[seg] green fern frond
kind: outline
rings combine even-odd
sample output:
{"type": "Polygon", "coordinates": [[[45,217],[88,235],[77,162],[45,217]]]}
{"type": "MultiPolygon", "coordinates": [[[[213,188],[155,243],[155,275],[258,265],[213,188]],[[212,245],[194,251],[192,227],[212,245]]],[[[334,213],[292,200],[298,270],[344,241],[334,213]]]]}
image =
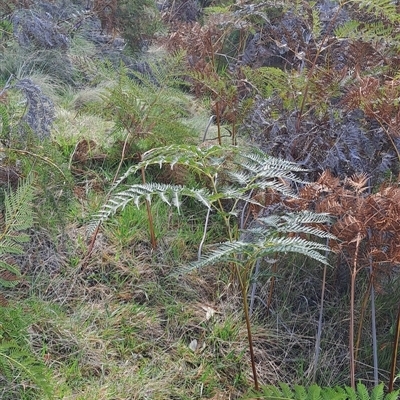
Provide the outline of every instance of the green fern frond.
{"type": "MultiPolygon", "coordinates": [[[[23,254],[23,244],[29,241],[29,236],[25,231],[33,226],[33,214],[32,205],[34,194],[31,175],[25,181],[20,184],[16,190],[5,193],[4,202],[4,220],[0,234],[0,256],[2,259],[0,262],[0,272],[4,271],[8,271],[18,276],[21,272],[14,266],[5,261],[4,256],[8,254],[23,254]]],[[[15,285],[16,281],[11,281],[1,278],[0,285],[8,287],[15,285]]]]}
{"type": "Polygon", "coordinates": [[[307,392],[304,386],[299,385],[295,385],[294,389],[296,396],[296,400],[307,400],[307,392]]]}
{"type": "Polygon", "coordinates": [[[263,386],[259,392],[252,391],[244,399],[257,397],[257,399],[274,400],[393,400],[398,398],[400,390],[384,395],[384,387],[383,383],[373,388],[370,393],[364,384],[358,382],[356,390],[349,387],[333,387],[335,388],[328,387],[324,388],[314,384],[307,389],[305,386],[296,385],[293,392],[287,384],[280,383],[279,387],[270,385],[263,386]]]}
{"type": "Polygon", "coordinates": [[[278,216],[274,215],[263,218],[259,218],[259,222],[267,227],[272,227],[281,233],[300,233],[313,235],[317,237],[335,239],[335,236],[330,233],[309,225],[310,224],[317,224],[319,225],[329,223],[331,219],[330,215],[326,213],[321,213],[317,214],[307,210],[304,210],[300,212],[286,214],[282,216],[278,216]]]}
{"type": "Polygon", "coordinates": [[[288,398],[292,398],[294,395],[293,391],[291,390],[289,385],[285,383],[281,382],[280,384],[279,382],[279,386],[283,395],[288,398]]]}
{"type": "Polygon", "coordinates": [[[246,66],[243,70],[247,79],[259,90],[263,97],[269,97],[276,93],[283,97],[288,91],[288,74],[281,69],[273,67],[260,67],[255,70],[246,66]]]}
{"type": "Polygon", "coordinates": [[[4,231],[0,237],[0,241],[8,236],[27,229],[33,226],[33,221],[32,204],[34,192],[33,193],[32,178],[31,174],[17,189],[15,192],[6,193],[4,201],[5,205],[5,227],[4,231]]]}
{"type": "Polygon", "coordinates": [[[360,9],[364,9],[366,12],[371,14],[377,17],[382,17],[388,20],[393,23],[399,21],[399,16],[396,7],[396,3],[390,0],[351,0],[351,2],[357,4],[360,9]]]}
{"type": "Polygon", "coordinates": [[[316,40],[317,39],[321,36],[322,28],[322,23],[320,18],[320,14],[315,6],[317,2],[312,2],[311,1],[310,6],[312,10],[312,19],[313,23],[312,30],[313,36],[316,40]]]}
{"type": "Polygon", "coordinates": [[[348,398],[344,389],[340,387],[335,387],[333,388],[329,387],[325,387],[327,388],[322,388],[321,395],[321,399],[324,400],[344,400],[348,398]]]}
{"type": "Polygon", "coordinates": [[[329,247],[325,245],[303,239],[298,237],[288,238],[273,237],[276,232],[252,230],[244,231],[249,238],[253,232],[255,240],[251,241],[247,241],[239,240],[231,242],[225,242],[221,244],[213,251],[204,255],[199,261],[192,263],[189,267],[184,269],[186,272],[222,262],[238,262],[237,254],[242,255],[241,262],[252,262],[259,258],[265,257],[272,254],[281,253],[293,253],[302,254],[324,264],[329,264],[324,253],[331,251],[329,247]]]}
{"type": "MultiPolygon", "coordinates": [[[[357,399],[360,400],[371,400],[370,396],[366,387],[362,383],[358,383],[356,392],[357,394],[357,399]]],[[[382,395],[383,393],[383,386],[382,388],[382,395]]]]}
{"type": "Polygon", "coordinates": [[[341,24],[337,27],[336,27],[334,31],[334,35],[338,38],[343,39],[358,39],[359,35],[358,30],[361,24],[359,21],[354,20],[350,20],[341,24]]]}
{"type": "Polygon", "coordinates": [[[308,171],[297,164],[280,158],[271,157],[255,149],[250,152],[241,153],[241,164],[244,169],[253,172],[256,179],[265,178],[263,179],[278,178],[288,179],[292,180],[302,182],[295,174],[297,172],[304,172],[308,171]]]}
{"type": "MultiPolygon", "coordinates": [[[[113,191],[130,176],[136,173],[142,169],[146,169],[150,166],[157,165],[161,168],[164,165],[170,165],[171,169],[176,165],[183,165],[202,174],[209,174],[214,175],[229,152],[227,148],[219,146],[213,146],[207,149],[203,149],[193,145],[171,145],[163,147],[157,147],[143,153],[141,158],[141,162],[129,168],[115,183],[112,189],[113,191]]],[[[230,150],[234,149],[233,145],[230,150]]]]}
{"type": "Polygon", "coordinates": [[[41,398],[51,398],[53,391],[50,382],[50,372],[39,357],[34,354],[29,346],[27,338],[27,329],[32,323],[29,314],[26,313],[26,309],[18,307],[1,307],[0,310],[0,372],[2,375],[2,384],[6,383],[11,386],[15,387],[19,385],[32,388],[41,395],[41,398]]]}
{"type": "MultiPolygon", "coordinates": [[[[383,400],[384,396],[384,385],[382,384],[375,386],[371,392],[371,396],[370,399],[373,400],[383,400]]],[[[357,385],[357,390],[359,390],[358,387],[357,385]]]]}
{"type": "Polygon", "coordinates": [[[185,143],[195,141],[200,133],[188,125],[184,120],[189,111],[188,106],[189,96],[177,88],[182,86],[182,58],[179,54],[171,57],[161,63],[143,63],[140,67],[141,72],[134,72],[121,68],[120,78],[113,86],[106,89],[102,97],[103,102],[93,106],[93,111],[109,119],[114,121],[114,131],[128,135],[132,149],[140,154],[153,147],[173,143],[185,143]]]}
{"type": "Polygon", "coordinates": [[[359,400],[355,389],[346,386],[345,389],[347,395],[348,400],[359,400]]]}
{"type": "Polygon", "coordinates": [[[308,394],[307,398],[311,400],[320,400],[321,398],[321,387],[315,384],[308,388],[308,394]]]}
{"type": "Polygon", "coordinates": [[[392,42],[394,43],[398,43],[397,39],[393,37],[393,33],[394,29],[393,26],[386,24],[381,21],[371,22],[370,23],[364,22],[362,23],[358,21],[348,21],[335,29],[335,34],[338,38],[356,40],[360,40],[374,44],[378,43],[383,40],[388,43],[392,42]]]}
{"type": "MultiPolygon", "coordinates": [[[[152,165],[158,165],[161,167],[166,164],[170,165],[172,169],[176,165],[183,165],[194,171],[202,175],[213,176],[224,170],[224,174],[234,182],[240,186],[247,186],[250,190],[252,184],[256,184],[260,188],[271,187],[271,179],[284,179],[297,182],[304,182],[295,175],[299,172],[307,171],[296,164],[285,160],[271,157],[255,149],[248,151],[244,151],[235,146],[213,146],[209,148],[201,148],[191,145],[170,145],[170,146],[155,148],[145,152],[142,156],[142,161],[131,168],[115,182],[114,189],[118,186],[129,176],[152,165]]],[[[277,185],[277,189],[284,187],[277,185]]]]}
{"type": "Polygon", "coordinates": [[[384,400],[398,400],[400,395],[400,390],[395,390],[397,391],[394,391],[390,393],[386,394],[386,397],[385,395],[384,400]]]}
{"type": "Polygon", "coordinates": [[[0,260],[0,287],[6,287],[4,288],[14,287],[18,282],[19,277],[20,279],[21,274],[19,268],[11,264],[6,262],[7,261],[0,260]],[[12,279],[9,278],[9,274],[2,273],[5,271],[11,273],[12,277],[12,279]]]}
{"type": "Polygon", "coordinates": [[[46,370],[42,363],[37,360],[27,349],[25,349],[20,345],[13,341],[8,341],[0,346],[0,357],[3,361],[1,366],[8,374],[8,378],[10,379],[15,375],[15,371],[18,371],[18,374],[33,382],[34,386],[38,387],[48,395],[50,395],[52,391],[46,371],[46,370]]]}
{"type": "Polygon", "coordinates": [[[194,189],[182,186],[154,183],[148,183],[146,184],[136,184],[131,186],[124,190],[113,195],[94,217],[95,224],[102,222],[114,215],[120,210],[124,209],[128,203],[132,203],[139,207],[141,202],[145,200],[151,202],[153,196],[157,196],[164,202],[170,206],[174,206],[179,211],[181,202],[180,199],[182,196],[191,197],[204,204],[207,208],[211,207],[210,195],[206,189],[194,189]]]}

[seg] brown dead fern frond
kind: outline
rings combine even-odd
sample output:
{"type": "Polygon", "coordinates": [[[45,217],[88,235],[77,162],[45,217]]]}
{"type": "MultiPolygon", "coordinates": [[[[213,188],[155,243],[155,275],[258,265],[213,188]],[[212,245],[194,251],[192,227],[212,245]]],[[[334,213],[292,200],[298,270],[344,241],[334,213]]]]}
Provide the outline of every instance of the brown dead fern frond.
{"type": "Polygon", "coordinates": [[[116,15],[117,9],[118,3],[117,5],[117,0],[94,0],[93,11],[99,19],[101,24],[101,29],[105,32],[109,34],[113,34],[117,27],[117,19],[116,15]]]}
{"type": "Polygon", "coordinates": [[[369,177],[367,174],[363,173],[359,174],[355,174],[350,177],[345,178],[345,184],[347,185],[354,190],[356,194],[360,194],[367,190],[368,189],[368,185],[369,177]]]}

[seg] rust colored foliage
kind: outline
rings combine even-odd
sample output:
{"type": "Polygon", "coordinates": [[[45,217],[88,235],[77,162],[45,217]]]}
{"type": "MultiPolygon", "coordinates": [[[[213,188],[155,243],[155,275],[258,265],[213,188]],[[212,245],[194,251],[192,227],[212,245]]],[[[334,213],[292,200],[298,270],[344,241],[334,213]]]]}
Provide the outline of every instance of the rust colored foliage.
{"type": "Polygon", "coordinates": [[[367,117],[374,118],[391,128],[391,133],[398,135],[397,129],[399,125],[400,119],[399,97],[400,95],[400,80],[395,78],[382,81],[378,78],[370,76],[362,77],[358,75],[356,83],[349,88],[343,102],[349,109],[362,108],[367,117]]]}
{"type": "Polygon", "coordinates": [[[117,0],[94,0],[93,10],[100,20],[102,30],[109,34],[113,34],[117,26],[116,14],[117,8],[117,0]]]}
{"type": "Polygon", "coordinates": [[[371,261],[375,279],[381,272],[389,272],[393,265],[400,263],[400,187],[383,185],[377,193],[368,193],[368,177],[362,174],[341,180],[332,176],[329,172],[325,171],[316,182],[308,185],[301,190],[298,199],[287,201],[286,205],[291,208],[298,209],[312,209],[318,212],[328,212],[336,218],[329,229],[339,240],[330,242],[333,250],[339,251],[348,256],[348,262],[352,263],[353,257],[358,256],[358,269],[369,266],[371,261]],[[356,241],[362,241],[362,251],[356,256],[356,241]]]}

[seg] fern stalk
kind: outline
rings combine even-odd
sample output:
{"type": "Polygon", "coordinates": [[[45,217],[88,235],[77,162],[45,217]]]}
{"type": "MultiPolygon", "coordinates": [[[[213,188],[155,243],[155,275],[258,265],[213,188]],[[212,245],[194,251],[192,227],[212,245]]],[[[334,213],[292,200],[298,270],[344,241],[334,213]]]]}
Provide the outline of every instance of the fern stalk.
{"type": "Polygon", "coordinates": [[[317,381],[316,380],[316,376],[319,359],[320,351],[320,347],[322,332],[322,325],[324,306],[324,301],[326,282],[327,271],[327,267],[325,264],[323,271],[322,285],[321,294],[320,310],[319,314],[318,327],[315,346],[315,351],[313,367],[313,382],[317,381]]]}
{"type": "Polygon", "coordinates": [[[256,391],[259,390],[259,386],[258,381],[256,368],[254,352],[252,335],[251,326],[247,296],[247,285],[244,283],[239,264],[235,262],[235,269],[236,275],[239,281],[241,292],[243,304],[243,308],[245,317],[247,333],[251,363],[254,384],[254,388],[256,391]]]}
{"type": "Polygon", "coordinates": [[[354,337],[354,329],[355,293],[355,287],[356,277],[358,270],[358,259],[359,247],[361,240],[360,233],[357,238],[351,274],[351,282],[350,305],[350,317],[349,338],[350,372],[350,377],[351,387],[355,390],[355,360],[354,337]]]}
{"type": "Polygon", "coordinates": [[[364,318],[368,303],[369,298],[371,293],[372,281],[372,275],[371,273],[369,278],[368,285],[368,286],[364,294],[362,302],[360,314],[358,327],[357,338],[355,346],[355,358],[357,361],[358,357],[358,352],[360,348],[362,333],[363,324],[364,318]]]}
{"type": "Polygon", "coordinates": [[[400,334],[400,302],[399,305],[397,314],[397,318],[394,337],[393,342],[392,357],[391,362],[390,375],[389,379],[388,390],[390,393],[393,392],[394,383],[395,379],[396,371],[397,359],[399,346],[400,334]]]}
{"type": "MultiPolygon", "coordinates": [[[[378,349],[377,340],[376,321],[376,317],[375,294],[375,290],[373,280],[372,282],[370,291],[371,295],[371,332],[372,336],[373,358],[374,381],[375,386],[379,384],[378,369],[379,365],[378,364],[378,349]]],[[[371,260],[370,269],[370,274],[372,280],[373,278],[372,260],[371,260]]]]}
{"type": "Polygon", "coordinates": [[[275,286],[277,269],[277,262],[274,262],[271,270],[272,274],[268,296],[266,308],[266,314],[268,317],[272,302],[273,294],[275,286]]]}
{"type": "MultiPolygon", "coordinates": [[[[154,226],[153,217],[151,210],[151,206],[149,200],[145,199],[146,208],[148,219],[150,236],[151,240],[152,249],[155,250],[157,246],[157,242],[156,239],[154,226]]],[[[145,171],[144,166],[141,170],[142,183],[146,185],[145,171]]]]}

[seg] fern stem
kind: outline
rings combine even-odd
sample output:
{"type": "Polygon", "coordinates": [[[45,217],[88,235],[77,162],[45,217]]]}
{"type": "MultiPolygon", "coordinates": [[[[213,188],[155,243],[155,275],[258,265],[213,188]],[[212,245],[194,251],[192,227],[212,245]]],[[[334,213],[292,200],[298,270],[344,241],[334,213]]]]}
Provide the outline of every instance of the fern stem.
{"type": "Polygon", "coordinates": [[[201,241],[199,245],[198,254],[198,261],[200,261],[202,252],[202,250],[206,237],[208,225],[210,213],[211,213],[211,208],[208,208],[207,211],[206,219],[205,221],[203,235],[201,241]]]}
{"type": "MultiPolygon", "coordinates": [[[[127,130],[127,134],[125,138],[120,159],[117,169],[114,175],[111,188],[108,192],[106,196],[107,201],[111,196],[112,191],[119,175],[119,173],[125,158],[125,155],[128,144],[128,139],[131,134],[130,130],[127,130]]],[[[89,245],[85,255],[81,263],[81,267],[86,267],[87,263],[91,256],[100,228],[102,224],[100,220],[91,236],[89,245]]]]}
{"type": "Polygon", "coordinates": [[[355,292],[355,284],[357,272],[358,257],[359,247],[361,239],[360,234],[358,234],[356,244],[355,251],[353,259],[353,265],[351,273],[351,283],[350,306],[350,316],[349,339],[349,345],[350,367],[350,379],[351,387],[355,390],[355,359],[354,354],[355,356],[354,347],[354,314],[355,292]]]}
{"type": "MultiPolygon", "coordinates": [[[[157,246],[157,243],[155,235],[154,225],[153,218],[151,210],[150,202],[146,199],[145,202],[148,219],[150,236],[151,240],[152,249],[155,250],[157,246]]],[[[146,182],[145,174],[145,170],[143,166],[141,169],[142,183],[145,184],[146,182]]]]}
{"type": "Polygon", "coordinates": [[[360,348],[360,347],[362,332],[364,317],[367,306],[368,300],[370,295],[372,282],[372,276],[370,276],[367,289],[365,292],[362,302],[360,314],[358,327],[357,338],[355,346],[355,360],[359,359],[358,358],[358,352],[360,348]]]}
{"type": "Polygon", "coordinates": [[[398,350],[399,346],[400,334],[400,302],[399,305],[397,316],[396,327],[393,342],[392,356],[391,363],[390,375],[388,389],[388,390],[390,394],[393,390],[395,378],[398,350]]]}
{"type": "Polygon", "coordinates": [[[252,370],[255,390],[258,391],[259,387],[256,368],[255,358],[253,344],[251,326],[247,296],[247,285],[244,284],[239,265],[235,262],[235,268],[238,279],[240,285],[243,302],[243,306],[246,324],[247,333],[249,348],[251,363],[252,370]]]}
{"type": "MultiPolygon", "coordinates": [[[[371,332],[372,336],[373,358],[374,380],[374,384],[376,387],[379,383],[378,370],[379,365],[378,364],[378,346],[377,342],[376,319],[375,294],[374,283],[374,277],[373,260],[371,254],[369,257],[369,264],[370,286],[371,308],[371,332]]],[[[370,228],[368,228],[368,240],[371,244],[372,237],[372,233],[370,228]]],[[[368,193],[371,194],[371,188],[372,190],[371,182],[371,178],[369,178],[368,187],[368,193]]]]}
{"type": "Polygon", "coordinates": [[[219,107],[219,102],[217,101],[215,105],[216,113],[216,122],[217,128],[218,144],[221,145],[222,145],[221,130],[220,116],[219,107]]]}
{"type": "Polygon", "coordinates": [[[321,342],[322,330],[322,325],[324,305],[324,299],[326,283],[327,267],[325,264],[323,271],[322,285],[321,294],[320,310],[319,314],[318,327],[315,346],[315,353],[313,367],[313,382],[317,381],[316,380],[316,376],[319,359],[321,342]]]}
{"type": "MultiPolygon", "coordinates": [[[[371,296],[371,332],[372,336],[373,358],[374,381],[375,386],[379,385],[378,369],[379,365],[378,364],[378,348],[377,343],[376,320],[376,316],[375,297],[375,293],[373,280],[372,280],[370,292],[371,296]]],[[[371,261],[370,270],[371,280],[372,278],[372,263],[371,261]]]]}
{"type": "Polygon", "coordinates": [[[256,262],[254,273],[253,272],[253,277],[255,277],[254,281],[253,281],[250,293],[250,297],[249,314],[251,316],[253,312],[254,307],[254,303],[257,285],[257,279],[256,279],[258,275],[260,267],[260,259],[258,258],[256,262]]]}

